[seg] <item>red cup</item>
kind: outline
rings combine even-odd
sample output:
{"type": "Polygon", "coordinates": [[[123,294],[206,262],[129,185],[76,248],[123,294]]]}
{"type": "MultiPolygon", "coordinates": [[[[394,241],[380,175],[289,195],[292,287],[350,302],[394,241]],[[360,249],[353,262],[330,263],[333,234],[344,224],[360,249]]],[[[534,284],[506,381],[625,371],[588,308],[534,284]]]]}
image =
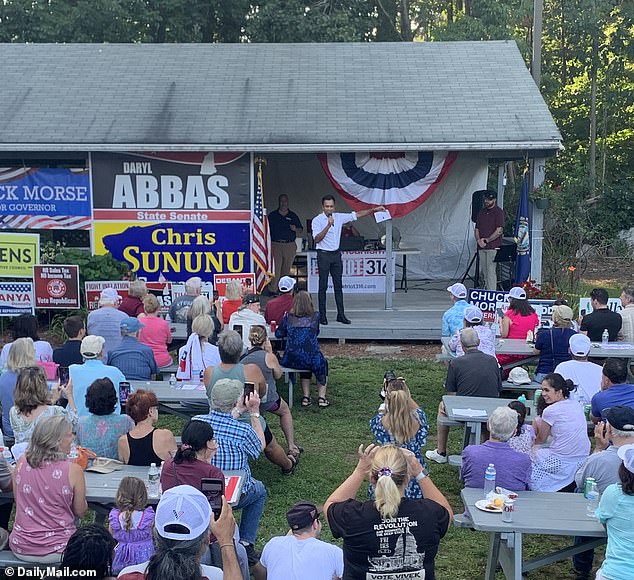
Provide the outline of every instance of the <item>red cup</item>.
{"type": "Polygon", "coordinates": [[[275,332],[277,328],[277,322],[273,320],[270,324],[270,328],[272,333],[276,333],[275,332]]]}

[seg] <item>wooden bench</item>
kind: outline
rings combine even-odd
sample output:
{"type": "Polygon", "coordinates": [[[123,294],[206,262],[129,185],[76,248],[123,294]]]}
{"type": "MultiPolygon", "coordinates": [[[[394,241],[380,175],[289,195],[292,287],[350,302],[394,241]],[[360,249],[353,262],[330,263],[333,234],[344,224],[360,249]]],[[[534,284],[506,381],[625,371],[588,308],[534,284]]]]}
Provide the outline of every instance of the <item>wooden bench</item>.
{"type": "Polygon", "coordinates": [[[178,365],[177,363],[173,363],[170,365],[165,367],[159,368],[159,373],[158,373],[160,376],[164,376],[168,378],[172,374],[176,374],[178,370],[178,365]]]}

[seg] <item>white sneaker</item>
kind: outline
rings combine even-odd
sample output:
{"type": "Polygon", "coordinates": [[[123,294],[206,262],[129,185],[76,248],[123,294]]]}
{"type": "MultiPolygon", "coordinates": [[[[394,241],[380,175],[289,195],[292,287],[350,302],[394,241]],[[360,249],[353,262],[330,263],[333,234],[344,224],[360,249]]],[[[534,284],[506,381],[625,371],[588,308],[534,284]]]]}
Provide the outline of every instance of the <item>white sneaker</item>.
{"type": "Polygon", "coordinates": [[[436,448],[432,451],[427,451],[425,454],[426,458],[434,461],[441,464],[447,463],[448,459],[446,455],[441,455],[436,448]]]}

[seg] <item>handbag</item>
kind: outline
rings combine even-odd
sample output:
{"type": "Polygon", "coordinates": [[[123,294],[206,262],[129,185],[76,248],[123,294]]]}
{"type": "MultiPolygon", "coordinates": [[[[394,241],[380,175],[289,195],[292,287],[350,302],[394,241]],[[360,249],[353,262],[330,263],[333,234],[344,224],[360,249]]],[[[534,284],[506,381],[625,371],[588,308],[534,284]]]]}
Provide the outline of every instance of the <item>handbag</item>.
{"type": "Polygon", "coordinates": [[[58,369],[60,365],[50,360],[44,360],[43,361],[41,357],[38,365],[43,368],[46,375],[47,381],[55,381],[58,377],[58,369]]]}

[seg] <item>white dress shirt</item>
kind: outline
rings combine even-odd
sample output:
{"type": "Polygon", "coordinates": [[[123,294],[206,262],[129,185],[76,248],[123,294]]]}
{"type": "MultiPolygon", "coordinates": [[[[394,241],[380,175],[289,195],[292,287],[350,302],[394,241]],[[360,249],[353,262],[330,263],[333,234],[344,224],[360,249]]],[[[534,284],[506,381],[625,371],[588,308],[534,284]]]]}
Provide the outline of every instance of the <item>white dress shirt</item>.
{"type": "MultiPolygon", "coordinates": [[[[357,216],[355,211],[350,213],[333,213],[334,223],[329,229],[324,237],[320,242],[316,243],[317,250],[334,251],[339,250],[341,234],[343,225],[352,221],[356,221],[357,216]]],[[[326,228],[328,221],[328,216],[323,212],[312,219],[312,231],[313,239],[326,228]]]]}

